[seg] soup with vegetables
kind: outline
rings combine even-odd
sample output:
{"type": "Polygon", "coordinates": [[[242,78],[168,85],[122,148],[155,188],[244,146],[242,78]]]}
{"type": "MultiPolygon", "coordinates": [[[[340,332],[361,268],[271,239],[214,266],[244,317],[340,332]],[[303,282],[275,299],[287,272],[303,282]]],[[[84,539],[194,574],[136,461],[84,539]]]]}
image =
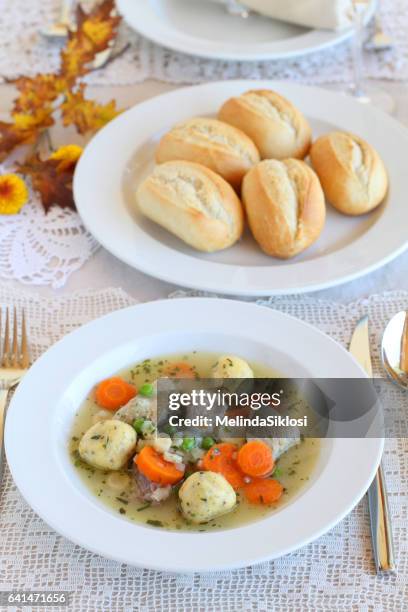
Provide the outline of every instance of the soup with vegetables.
{"type": "Polygon", "coordinates": [[[242,438],[186,437],[170,429],[161,433],[156,432],[157,380],[162,377],[175,378],[272,378],[278,376],[276,372],[233,355],[220,355],[192,352],[187,354],[148,359],[96,385],[75,416],[69,447],[73,462],[80,476],[97,498],[125,518],[148,526],[172,530],[207,531],[230,528],[258,520],[288,503],[308,480],[317,460],[319,449],[319,439],[285,438],[248,439],[242,438]]]}

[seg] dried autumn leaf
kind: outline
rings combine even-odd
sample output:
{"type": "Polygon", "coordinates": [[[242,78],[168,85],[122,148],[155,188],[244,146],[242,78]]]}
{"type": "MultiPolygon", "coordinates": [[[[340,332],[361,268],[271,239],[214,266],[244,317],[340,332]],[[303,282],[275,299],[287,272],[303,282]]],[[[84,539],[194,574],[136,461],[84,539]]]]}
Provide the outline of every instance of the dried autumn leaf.
{"type": "Polygon", "coordinates": [[[23,173],[31,178],[33,189],[38,192],[45,212],[48,212],[51,206],[57,205],[63,208],[68,208],[75,209],[73,197],[72,185],[74,166],[66,170],[58,170],[59,160],[53,159],[41,160],[39,156],[36,154],[27,159],[25,163],[19,165],[19,172],[23,173]]]}
{"type": "Polygon", "coordinates": [[[77,22],[78,26],[91,41],[97,52],[104,50],[116,34],[117,28],[121,20],[121,16],[113,14],[115,7],[115,0],[106,0],[100,4],[95,6],[93,10],[87,15],[79,4],[77,8],[77,22]]]}
{"type": "Polygon", "coordinates": [[[95,55],[93,50],[93,46],[87,38],[82,35],[71,33],[66,46],[64,50],[61,51],[61,73],[67,80],[70,83],[74,82],[78,76],[84,75],[87,71],[85,66],[91,62],[95,55]]]}
{"type": "Polygon", "coordinates": [[[95,131],[99,129],[114,118],[121,112],[116,109],[116,104],[114,100],[104,105],[99,104],[92,100],[86,99],[84,95],[84,86],[82,83],[76,92],[68,91],[64,102],[61,106],[62,119],[64,126],[75,125],[79,134],[84,134],[91,131],[95,131]]]}
{"type": "Polygon", "coordinates": [[[61,67],[60,74],[70,83],[74,82],[77,78],[87,72],[87,65],[95,58],[96,54],[107,48],[110,42],[116,35],[117,29],[121,20],[120,16],[113,14],[115,5],[114,0],[105,0],[100,4],[96,6],[88,15],[78,4],[77,11],[77,26],[76,31],[70,32],[67,44],[65,48],[61,53],[61,67]]]}
{"type": "Polygon", "coordinates": [[[30,144],[36,141],[38,134],[37,129],[18,129],[15,124],[0,121],[0,162],[4,160],[10,153],[12,151],[19,146],[30,144]]]}
{"type": "Polygon", "coordinates": [[[18,96],[14,101],[13,112],[18,113],[24,113],[35,112],[40,108],[49,107],[58,97],[65,88],[65,83],[63,79],[54,74],[38,74],[33,77],[20,77],[14,80],[8,81],[16,87],[19,92],[18,96]]]}
{"type": "Polygon", "coordinates": [[[46,108],[39,108],[31,112],[13,112],[12,116],[15,128],[21,131],[35,131],[36,133],[54,124],[54,120],[52,116],[53,108],[44,107],[46,108]]]}
{"type": "Polygon", "coordinates": [[[50,75],[38,75],[33,78],[24,77],[11,81],[17,88],[20,94],[15,100],[12,112],[12,122],[0,122],[0,161],[6,158],[9,153],[18,146],[34,143],[43,130],[54,124],[52,101],[60,94],[57,90],[62,86],[50,75]]]}

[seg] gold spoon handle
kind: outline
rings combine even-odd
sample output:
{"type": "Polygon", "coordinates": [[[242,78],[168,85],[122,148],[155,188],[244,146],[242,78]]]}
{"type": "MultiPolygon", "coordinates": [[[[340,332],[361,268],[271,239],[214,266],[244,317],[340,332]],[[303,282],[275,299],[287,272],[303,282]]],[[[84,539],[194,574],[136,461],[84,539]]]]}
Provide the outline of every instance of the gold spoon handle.
{"type": "Polygon", "coordinates": [[[371,530],[373,550],[377,573],[393,572],[395,569],[393,539],[390,520],[385,481],[381,464],[374,479],[368,490],[368,501],[371,524],[371,530]]]}

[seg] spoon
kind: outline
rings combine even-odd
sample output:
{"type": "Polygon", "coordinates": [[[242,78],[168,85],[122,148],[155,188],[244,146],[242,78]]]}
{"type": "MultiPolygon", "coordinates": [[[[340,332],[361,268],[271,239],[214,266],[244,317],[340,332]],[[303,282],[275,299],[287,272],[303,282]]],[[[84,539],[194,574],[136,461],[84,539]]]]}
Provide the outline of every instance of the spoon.
{"type": "Polygon", "coordinates": [[[57,40],[67,38],[69,31],[73,29],[74,25],[71,16],[72,8],[72,4],[71,0],[62,0],[60,7],[60,13],[57,22],[40,31],[45,38],[55,39],[57,40]]]}
{"type": "Polygon", "coordinates": [[[392,317],[387,325],[383,335],[381,349],[382,362],[387,373],[392,380],[398,385],[408,390],[408,311],[401,311],[392,317]]]}

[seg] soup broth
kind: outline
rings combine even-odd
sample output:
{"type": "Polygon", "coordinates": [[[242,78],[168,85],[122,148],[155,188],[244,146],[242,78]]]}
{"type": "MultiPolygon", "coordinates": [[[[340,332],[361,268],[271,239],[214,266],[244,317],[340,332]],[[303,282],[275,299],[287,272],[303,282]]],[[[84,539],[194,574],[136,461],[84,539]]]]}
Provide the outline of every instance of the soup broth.
{"type": "MultiPolygon", "coordinates": [[[[69,445],[69,451],[74,465],[80,478],[98,499],[112,511],[119,514],[126,519],[147,526],[172,530],[197,531],[202,532],[232,528],[258,520],[283,507],[296,497],[309,479],[313,471],[319,455],[320,443],[319,439],[305,438],[278,458],[273,476],[284,486],[283,496],[275,503],[268,506],[250,504],[241,492],[237,491],[237,503],[232,511],[203,524],[194,524],[187,521],[180,512],[177,490],[173,491],[168,499],[158,504],[144,502],[137,498],[137,489],[132,468],[128,466],[115,472],[111,472],[93,467],[82,460],[78,451],[79,443],[83,435],[95,422],[95,416],[102,409],[96,403],[93,390],[80,407],[75,417],[69,445]]],[[[138,388],[146,383],[150,383],[167,374],[172,364],[181,362],[189,364],[197,377],[208,378],[213,365],[217,360],[218,354],[193,352],[185,354],[179,354],[146,360],[116,374],[138,388]]],[[[255,377],[270,378],[279,376],[278,372],[255,363],[250,363],[255,377]]]]}

